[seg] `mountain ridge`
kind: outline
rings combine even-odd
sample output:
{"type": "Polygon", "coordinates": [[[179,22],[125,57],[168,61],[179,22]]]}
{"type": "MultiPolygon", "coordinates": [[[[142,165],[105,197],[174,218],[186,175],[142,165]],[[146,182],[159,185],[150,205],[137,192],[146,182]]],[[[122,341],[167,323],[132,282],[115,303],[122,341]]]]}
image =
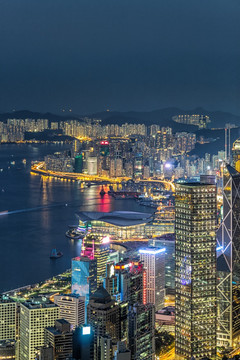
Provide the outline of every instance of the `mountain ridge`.
{"type": "Polygon", "coordinates": [[[169,108],[158,109],[150,111],[140,112],[142,111],[128,111],[124,112],[118,111],[105,111],[82,115],[74,114],[70,113],[65,115],[60,114],[56,114],[49,112],[45,113],[26,110],[21,110],[13,112],[0,113],[0,120],[5,122],[10,118],[24,119],[28,118],[39,119],[37,118],[47,119],[52,122],[55,121],[74,120],[83,121],[84,116],[85,117],[93,118],[102,120],[102,124],[116,124],[121,125],[127,122],[135,124],[138,123],[143,123],[147,125],[157,124],[161,126],[172,126],[177,131],[183,131],[182,127],[189,131],[196,131],[197,127],[190,125],[175,123],[172,119],[173,116],[180,114],[196,114],[209,115],[211,122],[208,128],[217,128],[215,127],[223,128],[226,123],[233,123],[240,126],[240,116],[227,112],[217,110],[215,111],[208,111],[200,107],[190,110],[185,110],[175,107],[167,107],[169,108]]]}

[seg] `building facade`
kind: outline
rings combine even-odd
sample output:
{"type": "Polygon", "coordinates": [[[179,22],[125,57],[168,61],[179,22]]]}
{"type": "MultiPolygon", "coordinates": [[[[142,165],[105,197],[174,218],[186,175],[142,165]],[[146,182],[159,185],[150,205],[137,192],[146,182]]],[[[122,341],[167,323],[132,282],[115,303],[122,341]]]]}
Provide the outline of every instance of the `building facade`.
{"type": "Polygon", "coordinates": [[[50,326],[54,326],[55,322],[59,317],[59,307],[55,304],[45,299],[46,298],[40,299],[37,298],[33,300],[25,302],[20,305],[20,360],[34,360],[36,356],[36,352],[44,345],[44,332],[46,327],[50,326]]]}
{"type": "Polygon", "coordinates": [[[146,303],[151,303],[155,305],[155,310],[159,310],[164,307],[165,287],[165,248],[161,249],[157,248],[152,248],[148,248],[140,249],[139,252],[141,261],[146,271],[146,275],[144,279],[144,286],[146,290],[146,303]]]}
{"type": "Polygon", "coordinates": [[[73,334],[70,329],[70,323],[64,319],[59,319],[55,321],[55,326],[53,327],[49,327],[45,328],[45,341],[44,339],[45,346],[51,346],[53,349],[54,356],[54,360],[64,360],[71,357],[72,356],[73,340],[73,334]]]}
{"type": "Polygon", "coordinates": [[[77,257],[72,259],[72,293],[80,296],[85,297],[85,318],[86,316],[86,308],[90,298],[91,294],[97,290],[97,261],[94,259],[89,259],[91,258],[80,256],[82,257],[77,257]]]}
{"type": "Polygon", "coordinates": [[[91,296],[90,301],[87,307],[87,319],[88,323],[93,327],[95,336],[94,340],[95,346],[95,359],[99,359],[101,352],[100,342],[100,338],[106,335],[110,336],[112,340],[116,342],[120,340],[121,327],[120,326],[120,316],[119,305],[114,301],[106,290],[102,287],[101,287],[91,296]]]}
{"type": "Polygon", "coordinates": [[[108,236],[104,236],[104,237],[94,234],[89,234],[83,238],[82,249],[81,255],[89,258],[90,259],[95,259],[97,263],[97,287],[101,286],[103,283],[104,279],[106,275],[106,265],[109,260],[110,246],[110,240],[108,236]]]}
{"type": "Polygon", "coordinates": [[[240,223],[239,219],[240,207],[240,173],[236,171],[233,167],[227,165],[224,170],[223,177],[223,198],[222,221],[217,232],[217,253],[218,257],[217,262],[217,292],[218,304],[217,302],[218,320],[217,332],[218,338],[218,345],[229,347],[234,346],[234,338],[239,340],[240,328],[240,223]]]}
{"type": "Polygon", "coordinates": [[[54,301],[59,307],[60,314],[60,318],[62,318],[66,320],[71,324],[71,328],[74,330],[77,326],[83,325],[85,322],[85,297],[81,296],[77,294],[71,294],[67,295],[63,294],[61,295],[57,295],[54,297],[54,301]]]}
{"type": "Polygon", "coordinates": [[[176,184],[176,218],[175,222],[176,240],[175,248],[176,270],[175,307],[176,307],[175,350],[177,358],[188,359],[194,358],[199,359],[205,357],[214,359],[216,355],[216,189],[215,185],[196,183],[176,184]]]}
{"type": "Polygon", "coordinates": [[[1,296],[0,297],[0,341],[3,340],[14,340],[16,339],[17,317],[17,306],[16,302],[15,302],[4,295],[3,295],[1,296]]]}
{"type": "Polygon", "coordinates": [[[128,316],[128,333],[129,349],[131,352],[131,360],[155,360],[155,309],[153,304],[145,304],[147,305],[139,304],[135,304],[134,306],[130,306],[128,316]]]}

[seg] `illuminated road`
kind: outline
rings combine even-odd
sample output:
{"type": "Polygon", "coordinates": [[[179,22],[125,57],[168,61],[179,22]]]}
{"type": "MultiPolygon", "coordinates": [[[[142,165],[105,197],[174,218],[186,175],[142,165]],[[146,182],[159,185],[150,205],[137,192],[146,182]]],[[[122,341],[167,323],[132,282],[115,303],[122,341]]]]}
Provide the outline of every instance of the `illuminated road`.
{"type": "MultiPolygon", "coordinates": [[[[118,184],[132,179],[128,177],[119,177],[113,178],[101,176],[78,173],[59,172],[48,170],[44,170],[43,168],[45,164],[44,162],[39,162],[41,163],[34,164],[31,168],[31,172],[46,176],[59,178],[61,179],[78,181],[94,183],[101,183],[118,184]]],[[[135,183],[142,184],[147,184],[151,183],[154,184],[164,184],[165,187],[170,190],[175,191],[175,186],[171,181],[154,179],[147,179],[143,180],[139,180],[135,183]]]]}
{"type": "Polygon", "coordinates": [[[156,355],[156,359],[159,360],[174,360],[175,358],[175,347],[172,348],[172,349],[165,354],[161,355],[158,358],[156,355]]]}

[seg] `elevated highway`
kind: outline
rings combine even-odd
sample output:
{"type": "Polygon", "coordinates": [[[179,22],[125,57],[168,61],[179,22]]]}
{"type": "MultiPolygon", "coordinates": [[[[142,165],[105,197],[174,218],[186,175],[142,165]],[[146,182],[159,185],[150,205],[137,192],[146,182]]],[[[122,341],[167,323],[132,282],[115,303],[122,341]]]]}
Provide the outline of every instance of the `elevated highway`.
{"type": "MultiPolygon", "coordinates": [[[[69,180],[88,183],[93,184],[118,184],[126,182],[133,179],[127,177],[116,177],[112,178],[104,176],[91,175],[80,173],[60,172],[49,170],[44,169],[45,162],[40,162],[35,164],[31,168],[31,172],[37,174],[45,176],[53,177],[61,179],[69,180]]],[[[167,190],[175,191],[175,185],[170,181],[158,179],[154,179],[148,178],[150,179],[141,179],[136,181],[136,184],[163,184],[167,190]]]]}

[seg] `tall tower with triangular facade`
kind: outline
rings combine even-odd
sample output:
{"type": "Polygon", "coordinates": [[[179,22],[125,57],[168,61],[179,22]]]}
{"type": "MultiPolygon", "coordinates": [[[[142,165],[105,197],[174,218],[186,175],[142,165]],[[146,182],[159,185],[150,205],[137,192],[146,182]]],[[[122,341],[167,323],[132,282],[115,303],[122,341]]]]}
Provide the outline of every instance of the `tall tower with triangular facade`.
{"type": "Polygon", "coordinates": [[[218,321],[217,328],[217,336],[218,344],[227,347],[232,347],[240,334],[240,173],[227,164],[224,169],[223,180],[223,198],[222,221],[217,233],[217,317],[218,321]]]}

